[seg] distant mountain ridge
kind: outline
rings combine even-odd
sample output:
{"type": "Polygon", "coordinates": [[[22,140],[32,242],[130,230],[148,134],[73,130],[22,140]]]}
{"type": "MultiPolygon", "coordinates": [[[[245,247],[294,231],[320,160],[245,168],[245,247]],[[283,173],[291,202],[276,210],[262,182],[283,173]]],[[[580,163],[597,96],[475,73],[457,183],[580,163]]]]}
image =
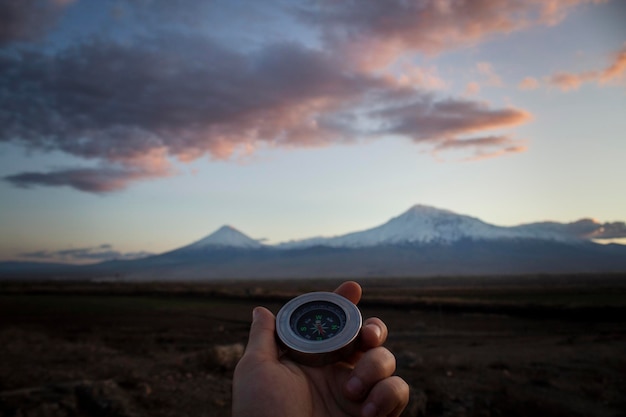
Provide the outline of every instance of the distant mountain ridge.
{"type": "Polygon", "coordinates": [[[213,233],[190,245],[176,250],[194,250],[210,248],[229,248],[252,249],[266,247],[272,247],[280,249],[299,249],[318,246],[352,248],[384,245],[438,243],[452,243],[463,240],[537,239],[572,243],[586,240],[599,228],[599,223],[591,219],[582,219],[573,223],[540,222],[508,227],[492,225],[474,217],[457,214],[451,211],[424,205],[415,205],[405,212],[383,224],[373,228],[332,237],[316,237],[279,243],[275,245],[265,245],[230,226],[223,226],[213,233]]]}
{"type": "MultiPolygon", "coordinates": [[[[68,266],[64,269],[56,266],[46,275],[44,267],[13,266],[5,269],[0,263],[0,277],[25,276],[85,277],[95,279],[158,280],[200,280],[204,279],[330,277],[337,278],[443,275],[537,274],[626,272],[626,245],[599,245],[588,240],[602,232],[602,225],[589,218],[570,223],[541,222],[509,227],[492,225],[477,218],[423,205],[415,205],[403,213],[376,227],[333,237],[320,237],[271,245],[266,245],[248,236],[231,226],[224,226],[211,234],[188,245],[160,254],[141,259],[110,261],[88,266],[68,266]]],[[[624,223],[611,223],[611,233],[620,233],[624,223]]]]}

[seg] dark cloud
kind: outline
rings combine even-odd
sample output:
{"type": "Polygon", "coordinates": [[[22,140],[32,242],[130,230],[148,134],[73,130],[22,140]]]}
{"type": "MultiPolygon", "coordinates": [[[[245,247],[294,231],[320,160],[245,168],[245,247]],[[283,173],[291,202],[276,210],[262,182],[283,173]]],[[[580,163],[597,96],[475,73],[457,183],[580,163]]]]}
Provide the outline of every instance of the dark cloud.
{"type": "Polygon", "coordinates": [[[574,222],[568,223],[547,222],[542,224],[546,229],[559,233],[564,233],[579,238],[588,240],[597,239],[611,239],[626,238],[626,223],[622,222],[608,222],[602,223],[594,219],[589,218],[585,218],[574,222]]]}
{"type": "Polygon", "coordinates": [[[105,167],[101,168],[91,168],[59,170],[50,172],[26,172],[14,175],[4,177],[5,180],[18,187],[27,188],[37,185],[42,186],[67,186],[81,191],[97,193],[102,193],[120,190],[126,188],[129,182],[147,178],[163,176],[165,174],[161,172],[143,170],[139,168],[116,168],[105,167]]]}
{"type": "Polygon", "coordinates": [[[576,237],[587,239],[611,239],[626,238],[626,222],[609,222],[601,223],[596,220],[587,218],[563,225],[565,227],[565,231],[576,237]]]}
{"type": "Polygon", "coordinates": [[[626,238],[626,222],[608,222],[601,225],[591,236],[592,238],[597,239],[609,239],[626,238]]]}
{"type": "Polygon", "coordinates": [[[61,150],[77,156],[111,160],[130,159],[162,146],[175,156],[208,152],[217,157],[228,157],[233,147],[257,141],[277,142],[324,141],[340,132],[325,132],[321,115],[341,106],[343,100],[351,100],[362,92],[383,84],[374,78],[343,73],[339,64],[320,52],[289,44],[270,47],[250,56],[239,55],[223,49],[206,39],[182,36],[166,36],[131,45],[94,41],[53,56],[30,53],[15,59],[6,58],[1,67],[3,92],[0,98],[4,109],[0,121],[5,128],[0,136],[2,140],[20,140],[28,146],[61,150]],[[306,119],[316,125],[307,128],[306,119]]]}
{"type": "Polygon", "coordinates": [[[435,147],[433,153],[437,155],[439,151],[456,150],[469,150],[473,151],[473,155],[463,159],[467,161],[472,161],[496,157],[511,153],[518,153],[525,152],[527,148],[524,141],[512,139],[511,137],[504,135],[491,135],[493,136],[477,137],[467,139],[461,138],[453,138],[442,141],[435,147]]]}
{"type": "MultiPolygon", "coordinates": [[[[96,168],[56,169],[10,175],[4,179],[17,186],[69,186],[79,190],[98,193],[122,189],[131,182],[173,174],[172,159],[184,162],[208,155],[216,159],[227,159],[241,153],[250,153],[260,146],[307,147],[354,141],[359,138],[395,134],[426,144],[443,144],[442,151],[453,141],[472,139],[466,136],[514,126],[531,118],[527,112],[515,108],[495,109],[486,104],[462,99],[437,100],[417,89],[375,72],[364,71],[339,55],[293,43],[265,45],[247,53],[231,50],[204,36],[181,32],[161,31],[149,36],[136,37],[126,41],[92,38],[53,53],[22,50],[0,56],[0,141],[18,144],[29,150],[59,151],[96,162],[96,168]]],[[[474,139],[473,148],[488,147],[491,154],[512,148],[513,142],[497,143],[474,139]]]]}
{"type": "Polygon", "coordinates": [[[49,32],[57,23],[65,6],[72,1],[69,0],[3,0],[0,3],[0,46],[6,45],[15,42],[25,42],[37,40],[41,38],[49,32]]]}
{"type": "Polygon", "coordinates": [[[495,109],[491,108],[486,103],[461,99],[449,99],[437,101],[428,96],[424,96],[420,100],[396,106],[392,105],[387,108],[370,113],[372,117],[381,121],[382,133],[398,134],[407,136],[418,142],[425,141],[433,141],[440,142],[439,148],[461,147],[467,145],[477,146],[484,145],[492,146],[498,142],[503,143],[502,138],[459,139],[459,135],[465,135],[500,128],[514,126],[528,121],[532,116],[527,112],[516,108],[495,109]]]}
{"type": "Polygon", "coordinates": [[[108,244],[104,244],[94,247],[89,247],[73,249],[68,249],[56,251],[38,251],[23,253],[20,256],[27,258],[52,261],[73,262],[86,262],[90,261],[94,262],[112,260],[125,260],[143,258],[153,254],[146,252],[121,252],[114,250],[112,246],[108,244]]]}
{"type": "Polygon", "coordinates": [[[473,138],[469,139],[451,140],[447,140],[437,145],[436,149],[440,150],[451,149],[457,149],[478,147],[491,146],[501,146],[504,144],[512,144],[512,139],[507,136],[486,136],[488,137],[473,138]]]}

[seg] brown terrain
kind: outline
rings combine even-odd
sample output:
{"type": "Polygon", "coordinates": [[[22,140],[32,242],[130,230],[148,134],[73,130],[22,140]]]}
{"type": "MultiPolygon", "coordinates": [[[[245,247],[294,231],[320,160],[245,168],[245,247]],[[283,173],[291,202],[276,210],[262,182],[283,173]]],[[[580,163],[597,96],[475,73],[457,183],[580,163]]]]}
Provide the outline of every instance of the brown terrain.
{"type": "MultiPolygon", "coordinates": [[[[242,281],[193,284],[53,283],[0,282],[0,416],[14,417],[109,416],[194,417],[230,415],[232,371],[246,343],[252,307],[263,304],[275,312],[290,298],[303,292],[334,289],[340,281],[324,280],[297,280],[293,281],[242,281]]],[[[360,306],[364,317],[378,316],[387,323],[391,332],[386,346],[397,356],[397,373],[412,386],[411,401],[403,416],[586,416],[609,417],[626,416],[626,275],[602,276],[556,276],[485,278],[382,279],[361,281],[365,295],[360,306]]]]}

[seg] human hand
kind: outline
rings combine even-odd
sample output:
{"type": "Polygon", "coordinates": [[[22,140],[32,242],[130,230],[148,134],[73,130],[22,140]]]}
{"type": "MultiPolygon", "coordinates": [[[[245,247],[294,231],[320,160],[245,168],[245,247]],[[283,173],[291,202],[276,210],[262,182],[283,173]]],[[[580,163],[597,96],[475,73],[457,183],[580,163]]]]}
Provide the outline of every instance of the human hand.
{"type": "MultiPolygon", "coordinates": [[[[387,337],[387,327],[379,318],[370,318],[364,321],[359,337],[359,350],[346,361],[319,367],[310,367],[293,362],[286,356],[280,356],[275,337],[275,317],[270,311],[262,307],[256,307],[253,312],[253,320],[245,353],[235,369],[233,381],[233,417],[357,417],[399,416],[408,403],[409,389],[405,381],[397,376],[392,376],[395,370],[395,358],[391,352],[382,346],[387,337]]],[[[361,288],[356,282],[345,282],[334,291],[357,304],[361,297],[361,288]]]]}

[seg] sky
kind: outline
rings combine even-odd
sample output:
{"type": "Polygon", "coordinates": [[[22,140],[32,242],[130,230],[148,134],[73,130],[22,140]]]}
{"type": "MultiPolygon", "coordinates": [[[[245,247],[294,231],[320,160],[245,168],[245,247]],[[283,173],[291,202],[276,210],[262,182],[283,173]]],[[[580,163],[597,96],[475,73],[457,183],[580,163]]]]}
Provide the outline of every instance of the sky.
{"type": "Polygon", "coordinates": [[[344,1],[248,0],[4,0],[0,2],[0,260],[83,262],[130,258],[163,252],[194,242],[226,224],[269,244],[317,236],[333,236],[377,226],[417,204],[442,208],[504,226],[543,221],[572,222],[585,217],[616,226],[610,240],[625,244],[626,196],[626,24],[626,2],[594,0],[348,0],[344,1]]]}

